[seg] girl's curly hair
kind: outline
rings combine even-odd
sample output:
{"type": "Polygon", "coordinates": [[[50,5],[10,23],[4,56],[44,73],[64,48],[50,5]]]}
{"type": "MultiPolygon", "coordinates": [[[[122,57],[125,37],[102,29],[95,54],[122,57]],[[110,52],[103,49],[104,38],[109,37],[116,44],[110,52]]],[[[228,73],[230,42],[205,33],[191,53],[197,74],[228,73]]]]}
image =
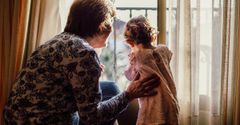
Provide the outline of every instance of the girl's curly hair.
{"type": "Polygon", "coordinates": [[[153,37],[156,32],[155,28],[152,27],[148,19],[141,15],[136,17],[135,17],[131,19],[127,22],[125,30],[124,35],[127,40],[132,40],[136,42],[136,44],[139,44],[148,45],[153,41],[153,37]]]}

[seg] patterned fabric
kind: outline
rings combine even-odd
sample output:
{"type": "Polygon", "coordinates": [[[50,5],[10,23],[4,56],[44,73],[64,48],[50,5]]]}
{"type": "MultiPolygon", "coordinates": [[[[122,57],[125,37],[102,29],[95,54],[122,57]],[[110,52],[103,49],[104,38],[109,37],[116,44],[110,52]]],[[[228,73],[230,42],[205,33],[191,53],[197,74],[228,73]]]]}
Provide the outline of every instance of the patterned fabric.
{"type": "Polygon", "coordinates": [[[42,124],[49,125],[53,124],[66,125],[71,125],[73,120],[72,117],[74,112],[78,111],[81,120],[84,124],[91,125],[96,125],[114,119],[119,113],[125,109],[129,102],[125,92],[122,93],[107,101],[101,102],[101,91],[99,85],[99,79],[101,72],[100,63],[96,53],[92,47],[84,40],[75,35],[67,33],[61,33],[49,41],[42,45],[33,52],[31,56],[27,61],[26,65],[20,72],[14,84],[6,105],[4,113],[6,122],[11,125],[14,124],[24,125],[31,124],[42,124]]]}
{"type": "Polygon", "coordinates": [[[129,56],[130,64],[125,72],[126,77],[130,80],[132,80],[137,72],[140,73],[140,79],[151,76],[151,75],[156,74],[160,79],[160,86],[156,89],[158,93],[156,96],[139,98],[139,112],[137,121],[137,125],[158,125],[163,124],[174,125],[178,125],[178,122],[179,108],[176,96],[176,89],[174,81],[171,73],[169,64],[171,59],[172,54],[170,50],[165,46],[164,45],[160,45],[154,49],[145,49],[141,51],[133,53],[132,52],[129,56]]]}

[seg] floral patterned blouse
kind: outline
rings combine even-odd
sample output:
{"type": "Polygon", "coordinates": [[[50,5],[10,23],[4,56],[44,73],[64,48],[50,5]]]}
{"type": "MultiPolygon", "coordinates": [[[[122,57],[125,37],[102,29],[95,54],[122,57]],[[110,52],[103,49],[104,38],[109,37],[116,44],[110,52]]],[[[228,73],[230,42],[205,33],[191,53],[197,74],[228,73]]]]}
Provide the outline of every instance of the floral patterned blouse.
{"type": "Polygon", "coordinates": [[[72,124],[72,115],[78,110],[81,121],[85,124],[90,125],[96,125],[110,120],[114,118],[126,108],[129,102],[126,92],[124,92],[116,96],[109,100],[102,102],[101,99],[101,91],[99,87],[99,79],[101,72],[100,63],[96,53],[92,47],[83,39],[75,35],[68,33],[61,33],[38,48],[33,52],[31,56],[27,61],[26,65],[20,72],[16,79],[4,110],[5,121],[11,124],[19,124],[23,125],[32,124],[44,124],[49,125],[53,124],[68,125],[72,124]]]}

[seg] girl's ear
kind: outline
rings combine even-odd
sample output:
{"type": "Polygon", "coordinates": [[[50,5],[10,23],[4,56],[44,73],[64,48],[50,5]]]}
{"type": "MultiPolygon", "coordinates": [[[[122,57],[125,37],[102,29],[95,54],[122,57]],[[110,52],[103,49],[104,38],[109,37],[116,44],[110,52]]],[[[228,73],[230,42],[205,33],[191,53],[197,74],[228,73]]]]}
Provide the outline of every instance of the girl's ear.
{"type": "Polygon", "coordinates": [[[157,46],[157,40],[156,42],[157,38],[157,35],[153,35],[152,38],[151,45],[155,46],[156,44],[157,46]]]}
{"type": "Polygon", "coordinates": [[[157,35],[153,35],[152,38],[152,42],[156,42],[157,35]]]}

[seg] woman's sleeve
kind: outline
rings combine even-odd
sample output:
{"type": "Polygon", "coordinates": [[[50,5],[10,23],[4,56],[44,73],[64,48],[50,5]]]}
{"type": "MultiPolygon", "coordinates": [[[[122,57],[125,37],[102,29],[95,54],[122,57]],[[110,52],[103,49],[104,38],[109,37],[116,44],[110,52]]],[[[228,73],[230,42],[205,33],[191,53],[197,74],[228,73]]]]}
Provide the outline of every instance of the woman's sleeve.
{"type": "Polygon", "coordinates": [[[76,61],[71,62],[68,66],[71,72],[68,72],[68,78],[71,84],[72,84],[73,92],[81,121],[85,124],[90,125],[95,125],[108,121],[112,120],[114,118],[126,108],[129,102],[129,101],[125,92],[122,93],[114,97],[109,100],[102,102],[101,101],[101,91],[99,85],[99,79],[101,72],[97,55],[93,50],[84,50],[78,54],[80,58],[74,59],[76,61]],[[76,67],[72,70],[71,67],[76,67]]]}

